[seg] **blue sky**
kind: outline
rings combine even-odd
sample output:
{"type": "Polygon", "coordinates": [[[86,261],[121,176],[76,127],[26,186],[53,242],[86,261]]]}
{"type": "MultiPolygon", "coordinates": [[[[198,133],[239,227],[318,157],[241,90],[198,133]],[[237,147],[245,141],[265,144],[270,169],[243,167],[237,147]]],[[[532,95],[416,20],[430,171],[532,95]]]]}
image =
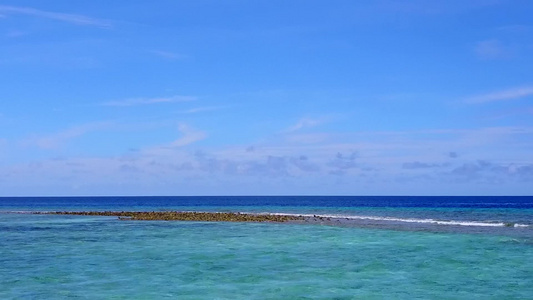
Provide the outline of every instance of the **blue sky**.
{"type": "Polygon", "coordinates": [[[533,7],[532,1],[508,0],[317,1],[161,0],[156,3],[145,1],[18,0],[0,2],[0,196],[47,195],[532,195],[533,191],[533,7]]]}

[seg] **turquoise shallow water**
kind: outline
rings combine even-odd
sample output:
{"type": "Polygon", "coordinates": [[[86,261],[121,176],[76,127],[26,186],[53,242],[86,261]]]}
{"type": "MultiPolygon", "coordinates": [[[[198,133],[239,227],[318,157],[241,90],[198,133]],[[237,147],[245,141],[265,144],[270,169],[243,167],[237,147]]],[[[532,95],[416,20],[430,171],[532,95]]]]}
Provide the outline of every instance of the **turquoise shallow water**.
{"type": "Polygon", "coordinates": [[[0,299],[318,299],[533,299],[533,245],[530,239],[498,235],[423,232],[312,225],[285,224],[224,223],[143,221],[120,221],[115,218],[49,215],[0,214],[0,299]]]}

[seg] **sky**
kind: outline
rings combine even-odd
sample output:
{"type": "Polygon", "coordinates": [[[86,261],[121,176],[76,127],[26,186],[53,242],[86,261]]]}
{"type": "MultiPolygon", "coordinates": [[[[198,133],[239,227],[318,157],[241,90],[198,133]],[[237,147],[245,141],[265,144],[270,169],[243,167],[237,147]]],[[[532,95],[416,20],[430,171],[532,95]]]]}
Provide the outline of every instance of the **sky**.
{"type": "Polygon", "coordinates": [[[528,0],[357,0],[197,0],[193,1],[5,0],[0,2],[0,196],[201,195],[533,195],[533,2],[528,0]]]}

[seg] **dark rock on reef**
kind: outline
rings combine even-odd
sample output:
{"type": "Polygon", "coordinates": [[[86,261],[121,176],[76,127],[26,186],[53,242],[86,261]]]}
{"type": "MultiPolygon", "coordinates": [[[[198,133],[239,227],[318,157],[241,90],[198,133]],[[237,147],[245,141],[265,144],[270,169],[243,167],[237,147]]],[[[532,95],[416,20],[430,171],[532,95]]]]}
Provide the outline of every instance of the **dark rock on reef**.
{"type": "Polygon", "coordinates": [[[198,221],[229,222],[276,222],[301,221],[305,219],[304,217],[300,216],[280,215],[260,214],[252,214],[225,212],[187,212],[171,211],[159,212],[155,211],[149,212],[133,212],[99,211],[58,211],[56,212],[46,212],[46,214],[74,215],[95,216],[116,216],[121,220],[154,220],[177,221],[198,221]]]}

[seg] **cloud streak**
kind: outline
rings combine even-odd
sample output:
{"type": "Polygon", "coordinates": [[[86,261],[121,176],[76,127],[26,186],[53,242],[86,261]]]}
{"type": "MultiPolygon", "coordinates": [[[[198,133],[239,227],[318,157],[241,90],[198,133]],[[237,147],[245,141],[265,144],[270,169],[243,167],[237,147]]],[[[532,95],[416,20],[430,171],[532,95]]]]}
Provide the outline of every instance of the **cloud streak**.
{"type": "MultiPolygon", "coordinates": [[[[364,186],[377,187],[376,191],[384,190],[382,186],[399,182],[409,187],[409,191],[423,191],[425,187],[432,186],[444,191],[444,186],[463,186],[470,183],[479,183],[480,194],[496,182],[510,186],[517,182],[531,182],[533,178],[533,162],[526,156],[521,162],[515,159],[508,161],[488,157],[481,159],[474,157],[450,159],[444,157],[446,153],[437,148],[438,156],[422,157],[419,152],[403,151],[398,156],[397,148],[384,153],[379,149],[357,149],[356,145],[334,145],[326,149],[314,147],[291,148],[265,147],[253,152],[246,152],[245,148],[225,149],[204,149],[192,152],[190,148],[182,148],[205,138],[206,133],[181,123],[178,127],[181,137],[173,142],[158,147],[150,148],[121,156],[50,159],[27,164],[6,166],[4,174],[11,174],[6,177],[13,185],[31,179],[36,185],[59,186],[69,183],[87,185],[88,191],[90,186],[105,186],[119,193],[129,192],[136,189],[143,193],[181,193],[192,186],[192,192],[205,191],[207,186],[215,186],[229,194],[228,186],[260,181],[262,185],[249,185],[250,191],[269,194],[268,185],[282,182],[287,185],[296,184],[305,192],[319,185],[336,193],[346,192],[359,193],[364,186]],[[143,185],[152,186],[151,190],[143,190],[143,185]],[[344,182],[342,191],[338,190],[340,182],[344,182]],[[43,182],[39,177],[46,177],[43,182]]],[[[83,129],[76,128],[57,135],[71,138],[83,133],[83,129]]]]}
{"type": "MultiPolygon", "coordinates": [[[[300,192],[321,191],[336,193],[378,193],[396,190],[384,186],[392,186],[397,183],[400,190],[404,187],[414,193],[421,193],[431,188],[443,194],[450,187],[465,188],[468,183],[478,184],[479,193],[484,193],[494,186],[494,182],[506,183],[509,190],[514,184],[531,183],[533,179],[533,162],[530,155],[532,128],[487,128],[475,130],[435,130],[436,137],[429,139],[419,131],[407,132],[380,132],[355,133],[351,136],[346,135],[316,144],[292,144],[282,141],[258,144],[252,152],[247,145],[215,146],[197,142],[207,139],[207,133],[184,123],[177,125],[176,138],[155,146],[143,146],[137,151],[131,151],[118,156],[81,156],[58,159],[52,158],[19,164],[10,163],[0,167],[8,182],[4,186],[23,184],[29,180],[35,185],[24,190],[36,191],[37,185],[59,188],[70,182],[76,185],[86,185],[86,193],[91,193],[90,185],[121,193],[136,191],[142,194],[165,193],[183,193],[188,189],[194,193],[207,191],[206,187],[212,187],[214,191],[229,193],[242,190],[230,190],[229,186],[246,186],[246,193],[266,194],[272,191],[267,188],[282,183],[286,188],[283,192],[294,192],[293,187],[298,187],[300,192]],[[475,151],[481,147],[493,150],[482,154],[475,151]],[[475,141],[481,135],[491,137],[475,141]],[[506,148],[498,147],[505,140],[506,148]],[[38,180],[46,176],[46,181],[38,180]]],[[[57,147],[88,132],[101,129],[99,123],[75,127],[37,140],[40,147],[57,147]]],[[[80,193],[75,190],[67,190],[73,193],[80,193]]]]}
{"type": "Polygon", "coordinates": [[[500,41],[494,39],[490,40],[480,41],[476,46],[474,50],[477,55],[480,59],[486,60],[503,59],[511,57],[511,50],[507,47],[503,45],[500,41]]]}
{"type": "Polygon", "coordinates": [[[149,98],[135,98],[116,101],[105,102],[101,104],[102,106],[121,107],[127,107],[145,105],[149,105],[167,103],[187,102],[196,100],[196,97],[186,96],[181,96],[178,95],[169,97],[149,98]]]}
{"type": "Polygon", "coordinates": [[[431,163],[427,163],[418,161],[415,161],[411,162],[407,162],[402,164],[402,168],[405,169],[427,169],[445,167],[449,165],[447,164],[431,163]]]}
{"type": "Polygon", "coordinates": [[[193,128],[185,124],[179,124],[178,129],[183,136],[180,138],[171,143],[172,148],[173,147],[182,147],[193,143],[204,139],[208,136],[205,132],[193,128]]]}
{"type": "Polygon", "coordinates": [[[96,122],[82,125],[70,128],[52,135],[44,136],[32,139],[26,142],[26,144],[34,145],[42,149],[52,149],[60,147],[63,144],[70,140],[81,136],[85,134],[93,131],[100,130],[110,125],[110,122],[96,122]]]}
{"type": "Polygon", "coordinates": [[[107,28],[111,27],[110,22],[100,19],[92,18],[87,16],[75,14],[60,13],[40,10],[34,8],[26,7],[21,7],[0,5],[0,15],[26,15],[49,19],[60,21],[77,25],[88,26],[93,26],[103,28],[107,28]]]}
{"type": "Polygon", "coordinates": [[[285,130],[285,132],[293,132],[308,128],[312,128],[324,123],[324,120],[320,119],[302,118],[297,123],[290,127],[285,130]]]}
{"type": "Polygon", "coordinates": [[[197,107],[181,111],[180,112],[180,113],[185,114],[193,114],[197,113],[210,111],[219,110],[225,107],[226,106],[206,106],[202,107],[197,107]]]}
{"type": "Polygon", "coordinates": [[[177,53],[173,52],[157,50],[152,51],[150,52],[160,57],[164,58],[168,60],[181,60],[187,58],[187,56],[177,53]]]}
{"type": "Polygon", "coordinates": [[[468,98],[466,101],[473,104],[499,101],[503,101],[524,98],[533,95],[533,86],[526,86],[522,87],[514,88],[511,89],[480,95],[468,98]]]}

